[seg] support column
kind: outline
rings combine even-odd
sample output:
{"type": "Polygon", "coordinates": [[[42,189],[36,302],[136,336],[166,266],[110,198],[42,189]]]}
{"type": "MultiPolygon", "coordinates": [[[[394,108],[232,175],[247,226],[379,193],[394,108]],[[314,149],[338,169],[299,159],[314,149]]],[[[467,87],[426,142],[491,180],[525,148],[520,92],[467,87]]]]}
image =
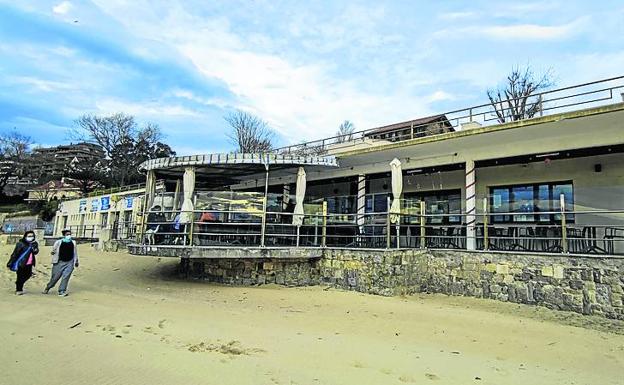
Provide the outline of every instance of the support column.
{"type": "Polygon", "coordinates": [[[466,208],[466,244],[468,250],[476,250],[476,189],[475,166],[475,162],[472,160],[467,160],[465,170],[465,188],[466,200],[465,204],[466,208]]]}
{"type": "Polygon", "coordinates": [[[365,220],[366,190],[366,178],[364,174],[358,175],[357,200],[356,204],[357,218],[357,225],[361,227],[365,224],[365,220]]]}

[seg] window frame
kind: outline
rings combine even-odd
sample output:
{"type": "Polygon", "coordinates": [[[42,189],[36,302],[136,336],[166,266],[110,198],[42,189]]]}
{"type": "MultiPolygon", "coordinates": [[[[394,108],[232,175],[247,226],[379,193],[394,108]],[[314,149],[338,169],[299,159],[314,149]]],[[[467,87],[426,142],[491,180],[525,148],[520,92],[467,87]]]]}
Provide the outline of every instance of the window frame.
{"type": "MultiPolygon", "coordinates": [[[[549,181],[529,183],[523,183],[502,185],[488,186],[488,197],[489,207],[488,211],[490,222],[494,224],[551,224],[560,223],[561,219],[559,214],[535,214],[540,212],[535,210],[529,215],[533,216],[533,220],[523,221],[514,220],[519,215],[499,214],[494,211],[494,190],[506,190],[508,199],[505,203],[507,206],[507,210],[502,210],[501,213],[521,213],[521,211],[514,211],[513,209],[515,202],[513,189],[532,187],[532,197],[533,207],[538,207],[537,203],[541,202],[540,193],[540,186],[548,186],[548,208],[544,211],[553,212],[559,209],[552,204],[559,199],[554,200],[553,194],[554,186],[569,185],[571,189],[571,201],[566,200],[566,205],[570,204],[573,207],[575,201],[573,180],[564,180],[562,181],[549,181]],[[548,220],[542,220],[539,218],[548,216],[548,220]]],[[[566,214],[566,222],[571,223],[575,223],[575,214],[566,214]]]]}

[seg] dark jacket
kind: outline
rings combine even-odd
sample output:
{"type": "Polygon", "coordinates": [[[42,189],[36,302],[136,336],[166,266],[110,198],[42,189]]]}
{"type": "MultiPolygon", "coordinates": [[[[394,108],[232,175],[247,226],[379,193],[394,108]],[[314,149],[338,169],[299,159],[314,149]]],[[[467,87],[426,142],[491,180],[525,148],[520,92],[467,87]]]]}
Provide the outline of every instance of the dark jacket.
{"type": "MultiPolygon", "coordinates": [[[[30,245],[33,256],[33,262],[32,266],[34,267],[36,263],[35,255],[39,253],[38,243],[35,241],[30,244],[23,239],[16,244],[14,251],[13,251],[7,264],[7,267],[10,267],[26,250],[30,245]]],[[[28,259],[28,256],[21,261],[19,268],[25,266],[28,259]]]]}

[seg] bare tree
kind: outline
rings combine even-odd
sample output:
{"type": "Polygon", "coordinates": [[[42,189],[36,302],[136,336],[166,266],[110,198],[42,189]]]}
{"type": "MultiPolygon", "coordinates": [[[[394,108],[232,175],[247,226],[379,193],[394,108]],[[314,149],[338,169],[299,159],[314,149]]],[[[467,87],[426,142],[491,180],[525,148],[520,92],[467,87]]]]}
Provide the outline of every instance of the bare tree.
{"type": "Polygon", "coordinates": [[[543,76],[536,77],[528,65],[524,70],[517,68],[513,68],[510,74],[508,75],[504,85],[496,90],[488,90],[487,94],[497,116],[497,120],[501,123],[520,120],[534,117],[537,114],[542,110],[542,100],[541,95],[533,95],[539,91],[554,85],[552,77],[551,71],[547,71],[543,76]]]}
{"type": "Polygon", "coordinates": [[[30,147],[33,143],[32,139],[28,136],[23,135],[16,131],[11,131],[11,132],[0,135],[0,194],[6,185],[12,177],[18,177],[22,175],[26,161],[30,153],[30,147]]]}
{"type": "Polygon", "coordinates": [[[237,110],[224,117],[231,127],[232,131],[228,136],[233,144],[237,147],[236,151],[242,153],[269,152],[273,150],[273,142],[274,135],[273,131],[269,128],[267,123],[260,118],[247,112],[237,110]]]}
{"type": "Polygon", "coordinates": [[[355,127],[353,123],[349,120],[345,120],[345,121],[341,123],[336,134],[337,137],[336,142],[339,143],[350,141],[353,139],[353,132],[355,131],[355,127]]]}
{"type": "Polygon", "coordinates": [[[106,160],[106,175],[102,180],[114,186],[122,186],[138,182],[143,179],[138,170],[139,164],[146,160],[158,157],[168,157],[176,154],[168,145],[160,142],[162,136],[160,128],[157,124],[149,123],[139,127],[133,116],[120,113],[108,116],[84,115],[75,121],[75,126],[69,134],[75,139],[100,145],[104,149],[106,160]]]}
{"type": "Polygon", "coordinates": [[[108,116],[100,116],[88,114],[83,115],[76,120],[74,128],[70,132],[70,136],[74,139],[86,142],[94,143],[100,145],[104,150],[106,157],[110,159],[114,150],[128,138],[136,137],[138,129],[137,125],[133,116],[122,113],[118,113],[108,116]]]}

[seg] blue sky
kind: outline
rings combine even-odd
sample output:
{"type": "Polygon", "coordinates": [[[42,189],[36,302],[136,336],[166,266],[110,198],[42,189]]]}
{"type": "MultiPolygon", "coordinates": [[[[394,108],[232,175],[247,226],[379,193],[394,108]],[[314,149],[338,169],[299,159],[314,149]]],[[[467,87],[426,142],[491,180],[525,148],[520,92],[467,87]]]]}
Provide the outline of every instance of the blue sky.
{"type": "Polygon", "coordinates": [[[39,145],[52,145],[68,141],[67,130],[82,113],[108,114],[122,111],[136,116],[140,122],[158,122],[172,147],[182,155],[231,150],[223,115],[238,108],[260,115],[278,134],[278,145],[331,136],[344,118],[353,121],[359,130],[486,102],[486,89],[496,87],[513,66],[529,64],[538,72],[552,68],[558,87],[624,74],[624,1],[393,1],[330,1],[290,2],[257,0],[237,1],[134,1],[110,0],[74,1],[0,1],[0,132],[14,129],[32,136],[39,145]]]}

